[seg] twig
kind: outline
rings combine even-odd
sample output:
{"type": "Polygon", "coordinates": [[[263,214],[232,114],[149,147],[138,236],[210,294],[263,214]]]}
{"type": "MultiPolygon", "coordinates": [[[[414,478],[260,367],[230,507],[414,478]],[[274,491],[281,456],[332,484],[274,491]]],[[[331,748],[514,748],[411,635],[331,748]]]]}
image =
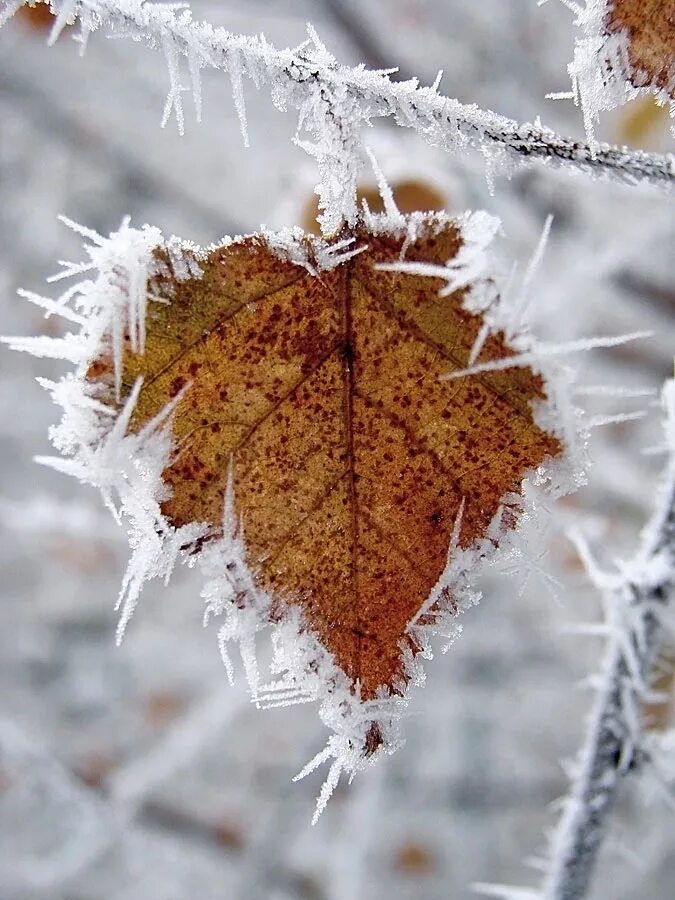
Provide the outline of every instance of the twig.
{"type": "MultiPolygon", "coordinates": [[[[671,451],[660,503],[643,535],[642,545],[635,559],[625,567],[620,577],[603,576],[587,558],[590,573],[603,592],[608,614],[608,642],[600,687],[566,805],[554,837],[550,868],[543,887],[544,900],[578,900],[585,896],[621,777],[642,761],[641,734],[638,706],[648,688],[660,637],[660,613],[675,582],[675,447],[671,451]]],[[[675,430],[675,382],[669,381],[663,394],[670,403],[670,438],[675,430]]]]}
{"type": "MultiPolygon", "coordinates": [[[[200,70],[209,67],[229,72],[240,117],[244,122],[243,97],[240,87],[242,74],[252,79],[256,85],[270,84],[275,104],[280,108],[294,107],[301,111],[301,126],[320,139],[324,139],[326,111],[335,119],[351,116],[355,127],[376,117],[392,116],[400,126],[412,127],[430,142],[451,151],[470,146],[493,151],[496,163],[538,160],[629,183],[647,182],[671,188],[675,181],[675,155],[650,153],[607,144],[588,144],[562,137],[538,124],[521,124],[498,114],[439,95],[434,86],[421,88],[417,79],[394,83],[387,72],[340,66],[312,32],[310,40],[295,50],[274,48],[263,37],[236,35],[206,23],[193,22],[189,7],[148,4],[140,0],[51,0],[50,7],[58,14],[53,34],[55,39],[66,24],[80,20],[82,43],[91,32],[103,27],[114,36],[127,36],[163,50],[168,59],[171,84],[167,106],[167,118],[174,110],[179,126],[183,118],[178,57],[187,58],[197,110],[201,108],[200,70]]],[[[0,0],[0,24],[22,4],[19,0],[0,0]]]]}

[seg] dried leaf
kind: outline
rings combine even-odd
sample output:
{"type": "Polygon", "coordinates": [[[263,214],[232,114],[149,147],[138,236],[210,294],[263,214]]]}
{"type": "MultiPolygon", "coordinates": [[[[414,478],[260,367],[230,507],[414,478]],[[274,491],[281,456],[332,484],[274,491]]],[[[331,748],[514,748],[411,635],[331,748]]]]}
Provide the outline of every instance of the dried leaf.
{"type": "Polygon", "coordinates": [[[627,76],[635,87],[650,86],[663,91],[675,100],[675,0],[609,0],[605,25],[609,34],[623,33],[627,35],[630,66],[627,76]]]}
{"type": "Polygon", "coordinates": [[[642,717],[651,730],[658,730],[665,731],[675,725],[675,653],[672,647],[666,647],[661,653],[660,664],[656,672],[656,676],[650,686],[651,696],[660,695],[659,699],[654,699],[649,702],[645,702],[642,707],[642,717]]]}
{"type": "MultiPolygon", "coordinates": [[[[483,320],[463,307],[464,290],[439,298],[442,279],[377,270],[377,265],[400,259],[442,264],[455,258],[463,242],[457,225],[443,216],[418,218],[417,238],[408,242],[405,227],[373,235],[363,225],[354,232],[352,249],[362,251],[328,270],[317,264],[313,273],[286,258],[261,235],[239,239],[198,258],[203,277],[178,280],[169,268],[150,282],[149,294],[166,302],[149,304],[144,353],[124,350],[122,403],[140,376],[144,379],[130,427],[135,432],[179,396],[173,423],[175,454],[162,475],[171,492],[162,512],[175,527],[202,521],[212,526],[207,540],[221,537],[227,470],[232,467],[235,503],[255,584],[273,598],[269,616],[277,622],[292,606],[301,608],[305,625],[321,642],[364,700],[402,689],[409,678],[404,656],[420,651],[410,626],[446,569],[453,526],[458,522],[457,552],[483,538],[505,498],[519,491],[524,475],[562,452],[560,440],[534,423],[533,404],[546,398],[542,378],[525,366],[442,382],[439,376],[465,367],[483,320]]],[[[110,356],[104,354],[89,368],[89,380],[112,387],[110,356]]],[[[486,339],[480,361],[500,358],[512,352],[498,333],[486,339]]],[[[454,602],[446,589],[422,618],[428,625],[440,607],[452,610],[454,602]]],[[[301,241],[310,261],[319,241],[308,236],[301,241]]],[[[378,734],[368,734],[373,750],[379,742],[378,734]]],[[[246,606],[245,591],[236,600],[246,606]]]]}

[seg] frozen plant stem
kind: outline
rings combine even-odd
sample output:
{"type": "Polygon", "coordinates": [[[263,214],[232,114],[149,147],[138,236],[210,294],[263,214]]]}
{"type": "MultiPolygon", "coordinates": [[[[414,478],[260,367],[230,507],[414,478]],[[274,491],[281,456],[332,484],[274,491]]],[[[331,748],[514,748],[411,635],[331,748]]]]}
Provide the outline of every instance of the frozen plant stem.
{"type": "MultiPolygon", "coordinates": [[[[91,32],[103,28],[115,37],[126,36],[165,51],[171,82],[164,118],[174,113],[181,128],[183,117],[178,59],[186,57],[198,118],[201,108],[201,69],[212,68],[227,71],[232,79],[234,96],[243,129],[245,121],[241,77],[246,74],[256,85],[269,84],[275,104],[282,110],[292,106],[300,111],[301,124],[316,142],[314,155],[318,156],[325,136],[325,111],[320,110],[326,98],[331,98],[335,119],[350,118],[350,132],[377,117],[392,116],[399,125],[414,128],[426,140],[451,152],[469,146],[492,150],[491,164],[504,165],[538,160],[629,183],[648,182],[671,188],[675,181],[675,157],[671,154],[649,153],[606,144],[587,144],[565,138],[537,124],[521,124],[498,114],[439,95],[435,86],[421,87],[417,79],[394,83],[387,72],[366,70],[363,65],[351,68],[339,65],[311,31],[310,40],[295,50],[273,48],[263,37],[234,35],[226,30],[192,20],[191,11],[184,6],[145,3],[141,0],[51,0],[50,7],[58,14],[51,37],[54,41],[66,24],[80,20],[82,45],[91,32]]],[[[10,17],[27,0],[0,0],[0,25],[10,17]]],[[[356,207],[345,189],[344,218],[348,223],[356,207]]],[[[336,153],[335,145],[326,149],[328,158],[336,153]]]]}
{"type": "MultiPolygon", "coordinates": [[[[661,502],[646,529],[638,555],[612,586],[605,584],[604,597],[609,619],[609,636],[599,691],[565,807],[554,837],[550,865],[542,893],[545,900],[579,900],[585,896],[621,778],[644,759],[640,744],[639,703],[648,689],[654,660],[659,646],[660,614],[675,580],[675,455],[671,447],[666,479],[661,495],[661,502]]],[[[675,395],[672,382],[668,382],[672,400],[675,395]]],[[[601,574],[597,579],[601,587],[604,579],[601,574]]]]}

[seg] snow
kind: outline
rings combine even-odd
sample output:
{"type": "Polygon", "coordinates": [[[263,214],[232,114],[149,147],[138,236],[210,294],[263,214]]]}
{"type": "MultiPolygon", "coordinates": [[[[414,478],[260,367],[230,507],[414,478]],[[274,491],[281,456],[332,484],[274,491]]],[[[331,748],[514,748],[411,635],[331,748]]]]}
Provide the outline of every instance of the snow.
{"type": "MultiPolygon", "coordinates": [[[[547,868],[543,891],[545,897],[555,898],[585,893],[590,872],[584,858],[592,858],[603,836],[603,821],[614,800],[617,784],[641,751],[644,743],[641,703],[653,701],[650,683],[660,642],[658,628],[675,579],[675,545],[672,539],[675,514],[675,447],[670,442],[669,457],[662,491],[650,520],[643,532],[641,545],[632,559],[615,563],[616,572],[606,573],[598,566],[584,537],[577,530],[570,534],[590,580],[600,592],[605,622],[604,627],[595,631],[606,643],[601,669],[593,684],[597,694],[594,708],[588,722],[586,738],[570,776],[570,794],[565,798],[559,824],[551,839],[550,863],[547,868]]],[[[672,401],[674,380],[670,379],[663,387],[664,429],[669,437],[672,426],[672,401]]]]}
{"type": "Polygon", "coordinates": [[[129,227],[128,218],[106,241],[97,234],[62,217],[65,224],[90,241],[84,246],[90,261],[74,264],[61,260],[62,271],[48,280],[53,282],[96,271],[96,280],[85,279],[68,288],[56,301],[45,300],[33,294],[26,296],[30,301],[46,308],[48,314],[58,313],[73,322],[84,323],[79,333],[68,335],[61,339],[39,338],[4,339],[13,349],[32,353],[37,356],[60,358],[83,365],[93,359],[101,347],[104,334],[109,341],[114,365],[115,394],[119,400],[121,387],[121,363],[123,335],[128,331],[133,352],[143,352],[145,335],[145,315],[148,297],[147,282],[155,264],[150,252],[159,244],[160,232],[148,225],[140,231],[129,227]]]}

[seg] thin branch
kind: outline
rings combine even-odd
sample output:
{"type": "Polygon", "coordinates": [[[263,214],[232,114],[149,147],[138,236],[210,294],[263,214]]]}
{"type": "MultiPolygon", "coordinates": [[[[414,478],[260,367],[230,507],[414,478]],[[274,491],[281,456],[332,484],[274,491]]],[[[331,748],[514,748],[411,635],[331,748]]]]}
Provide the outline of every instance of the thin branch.
{"type": "MultiPolygon", "coordinates": [[[[179,123],[182,117],[181,85],[176,82],[175,56],[188,58],[196,103],[200,103],[200,69],[213,68],[228,71],[235,82],[242,74],[252,79],[256,85],[270,84],[274,103],[280,108],[294,107],[301,111],[301,123],[311,134],[323,137],[318,119],[307,121],[311,103],[318,117],[317,107],[328,105],[329,112],[342,119],[348,112],[356,124],[369,122],[372,118],[392,116],[400,126],[412,127],[430,142],[452,152],[468,146],[493,151],[492,165],[537,160],[632,184],[647,182],[671,188],[675,182],[675,155],[651,153],[605,144],[588,144],[565,138],[537,124],[521,124],[498,114],[439,95],[434,86],[421,88],[417,79],[394,83],[386,72],[340,66],[314,36],[295,50],[273,48],[263,37],[235,35],[206,23],[194,22],[188,7],[147,4],[140,0],[51,0],[50,7],[60,14],[55,27],[80,20],[83,42],[89,33],[103,27],[114,36],[127,36],[164,51],[172,64],[169,111],[173,110],[179,123]]],[[[18,7],[16,0],[0,0],[0,23],[18,7]]]]}
{"type": "Polygon", "coordinates": [[[634,560],[624,567],[620,577],[606,576],[596,570],[592,561],[587,559],[590,574],[603,592],[608,618],[608,643],[599,691],[564,811],[554,836],[551,863],[543,888],[544,900],[577,900],[585,896],[622,776],[641,762],[642,755],[639,705],[648,689],[660,640],[660,615],[675,581],[675,450],[672,439],[675,434],[675,382],[669,381],[663,395],[669,404],[671,452],[659,505],[643,534],[642,546],[634,560]]]}

